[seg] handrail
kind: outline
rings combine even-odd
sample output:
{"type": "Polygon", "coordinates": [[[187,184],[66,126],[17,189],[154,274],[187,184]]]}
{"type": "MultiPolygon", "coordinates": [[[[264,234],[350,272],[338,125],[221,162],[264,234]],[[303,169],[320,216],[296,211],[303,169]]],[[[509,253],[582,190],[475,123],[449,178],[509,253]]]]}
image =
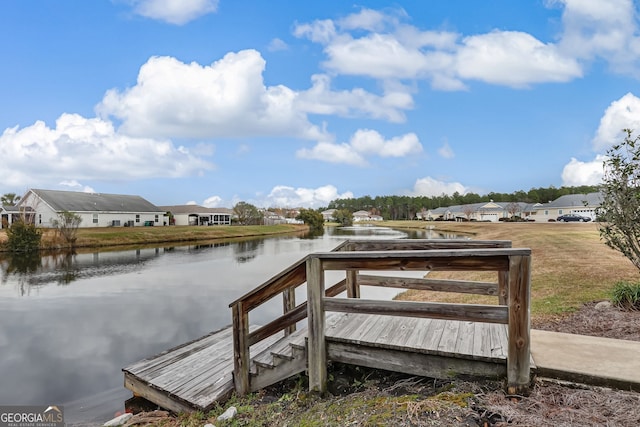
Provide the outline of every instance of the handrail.
{"type": "MultiPolygon", "coordinates": [[[[513,250],[510,241],[479,241],[455,239],[387,239],[383,240],[347,240],[329,252],[314,253],[303,258],[230,304],[232,309],[234,342],[234,379],[237,392],[245,395],[249,390],[249,346],[283,330],[288,334],[294,331],[296,323],[308,317],[311,325],[316,310],[312,306],[319,304],[323,307],[330,297],[334,297],[346,290],[348,298],[360,298],[359,286],[367,285],[473,293],[485,295],[499,295],[499,304],[506,305],[509,292],[507,284],[508,280],[509,260],[504,256],[525,256],[528,250],[513,250]],[[498,283],[420,279],[406,279],[365,275],[360,275],[357,270],[422,270],[426,271],[449,270],[465,270],[498,271],[498,283]],[[318,280],[309,280],[309,266],[321,259],[322,270],[344,270],[347,278],[324,290],[323,282],[319,300],[309,304],[311,300],[309,284],[318,280]],[[280,294],[283,298],[283,315],[249,333],[249,312],[280,294]],[[294,290],[307,282],[308,300],[296,306],[294,290]]],[[[484,313],[495,311],[491,316],[504,324],[506,309],[493,307],[488,310],[481,309],[484,313]]],[[[436,316],[435,305],[421,307],[416,312],[429,312],[431,317],[436,316]]],[[[339,300],[328,303],[327,308],[339,308],[344,306],[339,300]]],[[[363,309],[366,299],[352,306],[354,310],[363,309]]],[[[379,307],[374,302],[371,307],[379,307]]],[[[355,301],[346,301],[351,305],[355,301]]]]}

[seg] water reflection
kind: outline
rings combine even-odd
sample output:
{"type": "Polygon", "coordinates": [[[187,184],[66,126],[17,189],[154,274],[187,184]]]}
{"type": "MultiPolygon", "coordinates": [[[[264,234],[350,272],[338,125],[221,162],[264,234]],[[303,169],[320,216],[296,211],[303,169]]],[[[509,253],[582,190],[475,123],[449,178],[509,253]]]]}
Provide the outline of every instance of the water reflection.
{"type": "MultiPolygon", "coordinates": [[[[87,253],[60,253],[21,257],[0,256],[0,347],[2,354],[0,361],[0,404],[70,404],[65,410],[65,418],[87,421],[98,419],[103,422],[114,414],[131,394],[122,387],[121,367],[230,324],[229,303],[311,252],[332,250],[346,238],[388,238],[425,237],[426,230],[416,233],[371,227],[347,229],[331,228],[324,235],[305,238],[291,236],[235,241],[87,253]],[[97,395],[110,396],[103,406],[88,405],[81,398],[97,395]]],[[[274,300],[251,314],[250,323],[262,324],[281,312],[281,301],[274,300]]]]}

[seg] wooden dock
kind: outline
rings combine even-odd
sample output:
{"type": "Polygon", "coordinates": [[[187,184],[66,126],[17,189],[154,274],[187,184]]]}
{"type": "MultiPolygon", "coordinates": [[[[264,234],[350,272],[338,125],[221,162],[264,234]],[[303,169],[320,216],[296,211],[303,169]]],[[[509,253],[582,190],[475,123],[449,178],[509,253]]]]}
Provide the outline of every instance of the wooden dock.
{"type": "MultiPolygon", "coordinates": [[[[328,360],[435,378],[445,378],[453,374],[481,376],[497,378],[505,376],[507,355],[507,333],[505,325],[487,323],[346,313],[335,313],[327,317],[326,332],[328,360]]],[[[174,412],[211,410],[216,403],[228,397],[234,389],[232,327],[221,330],[139,362],[124,368],[125,386],[136,394],[174,412]]],[[[306,329],[302,329],[287,337],[263,341],[252,350],[252,392],[306,370],[306,329]]]]}
{"type": "Polygon", "coordinates": [[[310,254],[231,304],[232,326],[136,363],[124,368],[125,387],[162,407],[176,412],[198,410],[207,411],[234,391],[244,395],[304,371],[308,372],[310,392],[325,393],[327,385],[327,362],[334,361],[436,378],[447,378],[457,375],[506,378],[508,393],[521,392],[529,386],[531,368],[529,319],[530,249],[512,249],[509,241],[429,240],[346,241],[330,252],[310,254]],[[360,286],[367,286],[465,293],[496,297],[496,304],[490,305],[369,300],[360,298],[360,286]],[[263,326],[249,326],[249,312],[278,295],[283,299],[283,314],[263,326]],[[424,277],[428,271],[492,271],[497,273],[495,282],[432,279],[424,277]],[[330,286],[325,286],[325,271],[344,271],[343,279],[330,286]],[[307,300],[296,304],[295,288],[306,284],[307,300]],[[412,272],[416,277],[406,277],[406,272],[412,272]]]}

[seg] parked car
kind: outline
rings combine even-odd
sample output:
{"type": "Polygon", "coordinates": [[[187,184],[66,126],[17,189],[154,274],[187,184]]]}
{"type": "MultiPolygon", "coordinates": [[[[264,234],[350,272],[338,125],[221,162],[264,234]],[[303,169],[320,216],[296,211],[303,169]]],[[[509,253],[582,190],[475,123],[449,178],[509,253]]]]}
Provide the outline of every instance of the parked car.
{"type": "Polygon", "coordinates": [[[576,214],[566,214],[557,217],[557,221],[560,222],[586,222],[591,221],[591,218],[589,217],[576,214]]]}

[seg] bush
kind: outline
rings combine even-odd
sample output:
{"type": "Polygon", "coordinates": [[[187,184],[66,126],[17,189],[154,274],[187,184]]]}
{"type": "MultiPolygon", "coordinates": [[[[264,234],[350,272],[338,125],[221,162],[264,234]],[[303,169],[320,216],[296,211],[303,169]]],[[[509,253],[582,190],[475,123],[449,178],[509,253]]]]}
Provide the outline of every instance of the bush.
{"type": "Polygon", "coordinates": [[[9,252],[30,252],[39,250],[42,235],[42,231],[37,228],[34,224],[24,222],[21,220],[13,223],[7,230],[7,236],[8,238],[7,245],[9,252]]]}
{"type": "Polygon", "coordinates": [[[617,282],[614,287],[611,298],[613,304],[625,310],[640,310],[640,283],[617,282]]]}

